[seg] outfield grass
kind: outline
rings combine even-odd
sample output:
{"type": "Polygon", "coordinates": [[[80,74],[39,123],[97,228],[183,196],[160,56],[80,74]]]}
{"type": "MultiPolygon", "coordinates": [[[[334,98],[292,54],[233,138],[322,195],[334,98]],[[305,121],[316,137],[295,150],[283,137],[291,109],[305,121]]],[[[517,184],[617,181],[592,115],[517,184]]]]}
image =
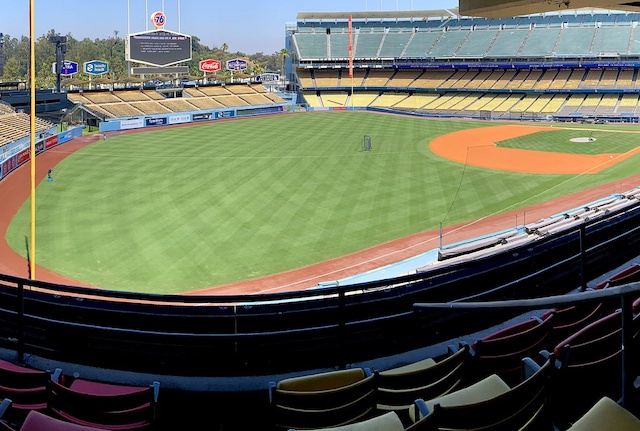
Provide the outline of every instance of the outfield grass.
{"type": "MultiPolygon", "coordinates": [[[[42,182],[37,189],[38,263],[63,275],[111,289],[164,293],[176,293],[271,274],[333,258],[420,231],[469,220],[515,208],[523,207],[637,173],[637,156],[599,174],[584,176],[542,175],[507,173],[464,166],[438,157],[428,150],[429,141],[442,134],[475,127],[488,127],[491,123],[445,121],[357,112],[327,112],[256,118],[109,137],[75,153],[56,166],[53,183],[42,182]],[[360,152],[360,140],[365,133],[373,137],[373,151],[360,152]]],[[[29,210],[27,202],[10,226],[7,237],[11,246],[24,256],[25,238],[29,231],[29,210]]],[[[547,140],[554,133],[543,132],[547,140]]]]}

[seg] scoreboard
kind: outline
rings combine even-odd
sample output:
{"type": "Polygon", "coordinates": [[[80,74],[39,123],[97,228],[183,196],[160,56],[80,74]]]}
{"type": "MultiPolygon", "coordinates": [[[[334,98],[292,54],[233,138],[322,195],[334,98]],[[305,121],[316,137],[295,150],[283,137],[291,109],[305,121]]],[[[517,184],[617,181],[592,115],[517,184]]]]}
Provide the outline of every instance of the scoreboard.
{"type": "Polygon", "coordinates": [[[164,30],[154,30],[156,31],[143,32],[129,35],[127,42],[127,60],[140,63],[161,67],[167,66],[191,60],[192,56],[192,43],[191,36],[164,30]]]}

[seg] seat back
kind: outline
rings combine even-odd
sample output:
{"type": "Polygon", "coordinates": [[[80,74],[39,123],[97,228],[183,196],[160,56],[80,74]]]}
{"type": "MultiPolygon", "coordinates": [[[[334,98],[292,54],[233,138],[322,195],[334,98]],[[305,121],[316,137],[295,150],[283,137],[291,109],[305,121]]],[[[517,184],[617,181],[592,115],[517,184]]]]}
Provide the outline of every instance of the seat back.
{"type": "Polygon", "coordinates": [[[568,307],[560,309],[554,310],[554,323],[548,337],[548,346],[553,347],[559,343],[601,317],[606,307],[602,302],[595,305],[581,305],[568,307]]]}
{"type": "MultiPolygon", "coordinates": [[[[492,398],[481,402],[446,407],[436,404],[433,411],[409,427],[406,431],[461,430],[480,429],[484,431],[531,430],[552,430],[552,425],[546,413],[546,394],[549,381],[554,370],[553,361],[548,359],[535,373],[508,391],[492,398]]],[[[534,363],[528,358],[524,358],[525,363],[534,363]]]]}
{"type": "Polygon", "coordinates": [[[525,357],[534,357],[538,352],[546,347],[547,338],[553,326],[555,315],[550,313],[544,320],[534,318],[511,326],[481,339],[473,343],[474,355],[474,361],[473,372],[478,380],[492,374],[497,374],[511,386],[517,384],[520,380],[521,361],[525,357]]]}
{"type": "Polygon", "coordinates": [[[47,405],[47,386],[51,379],[51,375],[45,371],[37,370],[11,363],[0,359],[0,399],[7,398],[12,401],[11,406],[6,416],[12,420],[20,421],[24,419],[29,411],[34,410],[45,410],[47,405]]]}
{"type": "Polygon", "coordinates": [[[270,385],[270,405],[273,424],[277,427],[285,429],[310,429],[337,426],[356,422],[364,419],[371,415],[375,408],[375,374],[362,372],[360,379],[353,381],[351,377],[357,373],[342,373],[338,371],[288,379],[270,385]],[[350,377],[345,380],[340,379],[346,376],[350,377]],[[344,385],[336,384],[342,381],[344,385]],[[332,386],[326,383],[333,382],[332,386]]]}
{"type": "Polygon", "coordinates": [[[36,411],[30,411],[20,429],[20,431],[44,431],[42,430],[51,431],[100,431],[100,429],[76,424],[74,423],[63,421],[36,411]]]}
{"type": "Polygon", "coordinates": [[[154,422],[159,389],[159,383],[155,382],[148,387],[133,388],[114,385],[113,390],[89,392],[73,389],[53,380],[49,386],[49,395],[48,412],[53,416],[69,422],[91,427],[103,429],[136,430],[150,428],[154,422]]]}
{"type": "Polygon", "coordinates": [[[377,388],[378,388],[377,399],[378,410],[394,410],[399,414],[405,414],[416,399],[432,399],[446,394],[460,387],[462,383],[471,358],[469,345],[464,345],[455,353],[430,366],[418,367],[402,367],[385,371],[378,373],[377,388]]]}
{"type": "MultiPolygon", "coordinates": [[[[559,371],[553,383],[550,393],[553,408],[552,413],[555,422],[564,428],[580,417],[591,406],[603,396],[607,396],[617,399],[621,396],[622,366],[622,335],[621,326],[622,320],[621,311],[618,310],[594,322],[557,344],[552,354],[557,360],[559,371]]],[[[638,318],[633,323],[638,325],[638,318]]]]}

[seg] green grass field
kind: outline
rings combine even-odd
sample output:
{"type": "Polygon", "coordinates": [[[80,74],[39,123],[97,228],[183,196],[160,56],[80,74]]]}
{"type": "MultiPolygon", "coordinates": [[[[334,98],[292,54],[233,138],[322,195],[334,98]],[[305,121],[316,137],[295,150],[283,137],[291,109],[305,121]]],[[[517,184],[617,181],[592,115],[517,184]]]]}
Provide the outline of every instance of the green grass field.
{"type": "MultiPolygon", "coordinates": [[[[491,123],[445,121],[357,112],[331,112],[257,118],[117,136],[96,143],[71,155],[54,169],[54,183],[42,182],[37,189],[37,227],[38,263],[63,275],[111,289],[163,293],[177,293],[275,273],[340,256],[443,224],[448,225],[530,205],[637,173],[637,156],[599,174],[579,176],[517,174],[474,168],[442,159],[427,150],[431,138],[465,128],[490,127],[491,123]],[[360,152],[360,140],[365,134],[373,137],[373,151],[360,152]]],[[[13,221],[6,236],[11,246],[24,256],[29,227],[28,201],[13,221]]],[[[538,134],[552,145],[565,143],[566,132],[541,132],[516,145],[536,145],[538,134]]],[[[607,153],[619,135],[603,133],[593,147],[607,153]]],[[[624,135],[630,146],[639,146],[640,135],[624,135]]]]}

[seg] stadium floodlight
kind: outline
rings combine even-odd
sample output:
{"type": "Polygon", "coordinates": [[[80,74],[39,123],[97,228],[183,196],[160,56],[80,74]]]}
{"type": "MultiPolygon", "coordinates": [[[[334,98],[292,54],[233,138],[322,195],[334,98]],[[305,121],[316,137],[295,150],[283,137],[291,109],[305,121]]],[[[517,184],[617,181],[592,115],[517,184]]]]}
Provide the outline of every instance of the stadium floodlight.
{"type": "Polygon", "coordinates": [[[591,8],[615,10],[640,11],[640,5],[636,2],[631,2],[623,0],[459,0],[459,11],[462,16],[476,16],[492,18],[499,18],[549,12],[555,12],[585,8],[591,8]]]}

